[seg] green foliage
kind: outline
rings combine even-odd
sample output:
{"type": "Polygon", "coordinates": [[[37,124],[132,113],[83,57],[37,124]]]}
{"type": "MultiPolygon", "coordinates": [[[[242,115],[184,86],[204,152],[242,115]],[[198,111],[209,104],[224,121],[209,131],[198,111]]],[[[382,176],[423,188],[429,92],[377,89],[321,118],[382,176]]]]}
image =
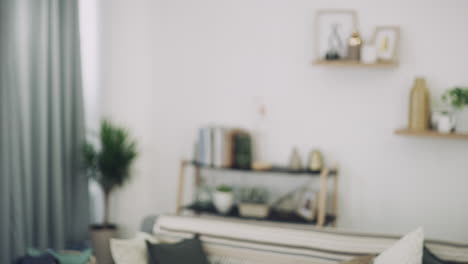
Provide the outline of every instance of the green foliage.
{"type": "Polygon", "coordinates": [[[252,147],[251,138],[249,134],[245,133],[240,133],[235,135],[234,136],[234,162],[233,167],[238,168],[245,169],[249,169],[251,168],[252,156],[252,147]]]}
{"type": "Polygon", "coordinates": [[[110,121],[104,120],[101,124],[99,137],[101,146],[99,150],[92,144],[87,142],[83,145],[82,152],[84,163],[91,177],[95,178],[101,186],[106,194],[110,193],[114,188],[122,186],[130,177],[130,167],[137,155],[136,147],[136,143],[130,140],[126,129],[113,125],[110,121]]]}
{"type": "Polygon", "coordinates": [[[232,192],[232,187],[231,187],[227,185],[221,185],[217,187],[216,190],[220,192],[232,192]]]}
{"type": "Polygon", "coordinates": [[[241,202],[245,203],[266,204],[268,201],[269,193],[267,189],[260,187],[255,187],[253,188],[247,187],[242,189],[241,194],[241,202]]]}
{"type": "Polygon", "coordinates": [[[447,103],[448,103],[455,108],[460,109],[461,109],[465,106],[468,105],[468,88],[455,87],[455,88],[449,90],[442,95],[442,100],[447,103]]]}

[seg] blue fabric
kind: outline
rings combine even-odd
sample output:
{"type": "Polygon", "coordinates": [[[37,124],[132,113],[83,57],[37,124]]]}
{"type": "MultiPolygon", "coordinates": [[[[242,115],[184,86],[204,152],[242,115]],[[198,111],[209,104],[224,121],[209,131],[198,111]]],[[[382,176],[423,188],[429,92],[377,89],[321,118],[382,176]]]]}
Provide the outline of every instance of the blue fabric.
{"type": "Polygon", "coordinates": [[[90,249],[86,249],[80,252],[76,253],[72,253],[57,251],[51,249],[44,251],[32,248],[29,248],[27,251],[29,256],[32,257],[38,257],[46,255],[53,256],[51,257],[59,261],[58,262],[58,263],[63,264],[84,264],[88,263],[92,255],[92,250],[90,249]]]}
{"type": "Polygon", "coordinates": [[[19,257],[25,255],[27,246],[62,249],[73,243],[86,240],[89,233],[88,228],[89,222],[88,179],[83,173],[80,166],[81,146],[84,140],[84,123],[81,78],[80,47],[78,20],[78,0],[0,0],[0,198],[0,264],[9,264],[19,257]]]}
{"type": "Polygon", "coordinates": [[[59,263],[52,255],[48,254],[43,254],[45,255],[35,256],[27,256],[19,259],[16,263],[17,264],[55,264],[59,263]]]}
{"type": "Polygon", "coordinates": [[[76,254],[64,253],[53,251],[48,252],[55,257],[57,259],[58,259],[60,264],[84,264],[88,263],[92,255],[92,249],[88,249],[76,254]]]}
{"type": "Polygon", "coordinates": [[[431,252],[428,248],[424,246],[423,255],[423,259],[422,263],[425,264],[444,264],[448,263],[440,259],[431,252]]]}

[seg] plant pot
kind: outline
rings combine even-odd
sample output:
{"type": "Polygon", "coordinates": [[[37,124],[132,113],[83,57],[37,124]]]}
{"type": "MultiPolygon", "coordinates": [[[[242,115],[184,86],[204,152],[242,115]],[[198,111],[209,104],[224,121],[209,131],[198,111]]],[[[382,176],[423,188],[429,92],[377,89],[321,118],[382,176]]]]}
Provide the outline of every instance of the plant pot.
{"type": "Polygon", "coordinates": [[[464,108],[458,111],[456,115],[456,131],[462,133],[468,133],[468,107],[464,107],[464,108]]]}
{"type": "Polygon", "coordinates": [[[241,216],[251,218],[263,219],[267,217],[268,217],[270,207],[266,204],[245,203],[240,203],[239,206],[239,212],[241,216]]]}
{"type": "Polygon", "coordinates": [[[116,225],[109,224],[109,225],[90,225],[91,240],[94,253],[95,256],[98,264],[112,264],[113,261],[110,249],[110,239],[114,237],[116,233],[117,229],[116,225]]]}
{"type": "Polygon", "coordinates": [[[227,192],[215,191],[214,195],[213,196],[213,202],[215,207],[219,213],[224,214],[228,214],[231,209],[233,205],[233,199],[234,201],[233,193],[231,192],[227,192]]]}

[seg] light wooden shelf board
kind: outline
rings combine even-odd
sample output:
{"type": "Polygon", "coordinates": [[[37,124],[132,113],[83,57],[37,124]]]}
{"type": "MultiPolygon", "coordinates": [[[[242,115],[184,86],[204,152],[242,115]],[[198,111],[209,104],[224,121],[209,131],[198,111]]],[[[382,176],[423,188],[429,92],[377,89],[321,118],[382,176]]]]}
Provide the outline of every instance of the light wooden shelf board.
{"type": "Polygon", "coordinates": [[[463,139],[468,140],[468,134],[464,133],[440,133],[436,131],[430,131],[432,130],[424,131],[414,131],[407,129],[401,129],[395,131],[395,134],[400,135],[408,136],[425,137],[447,138],[450,139],[463,139]]]}
{"type": "Polygon", "coordinates": [[[389,68],[398,66],[398,62],[378,62],[370,64],[363,63],[358,61],[344,60],[317,60],[312,63],[315,65],[327,66],[342,67],[353,67],[374,68],[389,68]]]}

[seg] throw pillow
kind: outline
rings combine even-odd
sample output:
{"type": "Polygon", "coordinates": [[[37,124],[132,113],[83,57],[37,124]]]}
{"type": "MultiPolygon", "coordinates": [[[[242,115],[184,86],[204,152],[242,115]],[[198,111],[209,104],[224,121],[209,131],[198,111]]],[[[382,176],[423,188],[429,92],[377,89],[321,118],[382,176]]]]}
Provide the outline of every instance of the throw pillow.
{"type": "Polygon", "coordinates": [[[90,260],[92,256],[92,251],[91,249],[87,249],[81,252],[77,251],[58,251],[50,250],[49,253],[55,257],[59,262],[61,264],[87,264],[90,260]]]}
{"type": "Polygon", "coordinates": [[[158,243],[157,239],[150,235],[146,233],[138,233],[135,238],[131,239],[111,239],[110,243],[111,253],[115,264],[148,264],[148,255],[147,248],[145,242],[147,240],[153,243],[158,243]]]}
{"type": "Polygon", "coordinates": [[[374,264],[397,264],[395,263],[404,264],[422,264],[423,249],[424,237],[423,228],[419,228],[414,231],[408,234],[398,241],[398,242],[375,258],[374,264]]]}
{"type": "Polygon", "coordinates": [[[49,254],[42,254],[44,255],[34,256],[26,256],[19,259],[14,263],[18,264],[58,264],[57,260],[51,255],[49,254]]]}
{"type": "Polygon", "coordinates": [[[432,253],[427,247],[424,247],[423,252],[423,264],[445,264],[447,263],[443,261],[432,253]]]}
{"type": "Polygon", "coordinates": [[[344,264],[371,264],[375,257],[374,255],[371,255],[367,256],[362,256],[356,257],[348,261],[344,262],[341,263],[344,264]]]}
{"type": "Polygon", "coordinates": [[[56,251],[51,249],[44,251],[32,248],[29,248],[27,251],[28,256],[34,257],[38,257],[40,256],[49,254],[55,258],[61,264],[88,264],[92,258],[92,249],[87,249],[83,251],[56,251]]]}
{"type": "Polygon", "coordinates": [[[184,240],[180,242],[172,244],[153,244],[147,241],[146,242],[150,261],[147,263],[154,264],[209,264],[207,257],[202,247],[201,242],[198,238],[184,240]]]}

